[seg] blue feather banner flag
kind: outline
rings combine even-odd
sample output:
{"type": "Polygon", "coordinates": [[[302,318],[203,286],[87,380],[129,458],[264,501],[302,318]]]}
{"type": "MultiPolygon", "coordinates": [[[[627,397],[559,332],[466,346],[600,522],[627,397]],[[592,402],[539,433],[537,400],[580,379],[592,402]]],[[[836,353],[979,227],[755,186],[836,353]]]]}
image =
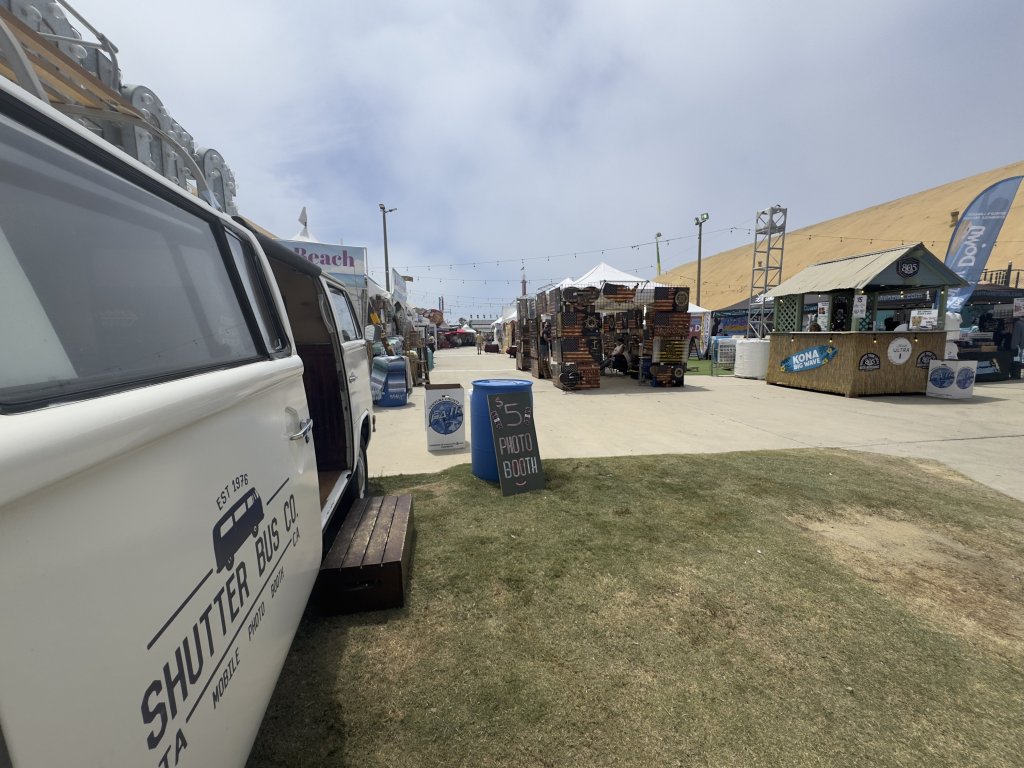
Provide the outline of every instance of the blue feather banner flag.
{"type": "Polygon", "coordinates": [[[962,216],[951,237],[944,264],[969,283],[966,287],[951,288],[948,293],[947,305],[948,311],[959,313],[973,292],[986,265],[1004,221],[1017,192],[1022,176],[1006,178],[988,187],[975,198],[962,216]]]}

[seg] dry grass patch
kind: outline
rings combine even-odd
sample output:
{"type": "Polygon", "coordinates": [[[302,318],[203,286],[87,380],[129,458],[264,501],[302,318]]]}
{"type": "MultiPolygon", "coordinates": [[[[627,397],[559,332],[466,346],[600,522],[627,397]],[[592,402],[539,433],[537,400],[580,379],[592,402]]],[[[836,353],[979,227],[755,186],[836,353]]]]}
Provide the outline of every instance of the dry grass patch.
{"type": "MultiPolygon", "coordinates": [[[[903,602],[908,608],[954,632],[976,641],[988,643],[1016,655],[1024,655],[1024,613],[1020,611],[1021,595],[1024,590],[1024,567],[1019,557],[1007,551],[1005,542],[997,544],[975,534],[945,526],[939,531],[919,524],[846,510],[830,521],[797,521],[800,525],[824,540],[835,557],[863,578],[870,581],[892,598],[903,602]]],[[[1020,539],[1008,528],[1008,537],[1020,539]]]]}

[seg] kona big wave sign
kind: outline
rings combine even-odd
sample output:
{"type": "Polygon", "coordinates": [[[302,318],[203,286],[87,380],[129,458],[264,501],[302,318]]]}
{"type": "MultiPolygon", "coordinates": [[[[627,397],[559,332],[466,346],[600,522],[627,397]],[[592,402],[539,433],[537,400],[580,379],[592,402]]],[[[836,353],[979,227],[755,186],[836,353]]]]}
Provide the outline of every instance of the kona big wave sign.
{"type": "Polygon", "coordinates": [[[780,371],[788,373],[797,373],[819,368],[828,363],[837,356],[838,350],[832,345],[820,345],[802,350],[782,360],[780,364],[780,371]]]}

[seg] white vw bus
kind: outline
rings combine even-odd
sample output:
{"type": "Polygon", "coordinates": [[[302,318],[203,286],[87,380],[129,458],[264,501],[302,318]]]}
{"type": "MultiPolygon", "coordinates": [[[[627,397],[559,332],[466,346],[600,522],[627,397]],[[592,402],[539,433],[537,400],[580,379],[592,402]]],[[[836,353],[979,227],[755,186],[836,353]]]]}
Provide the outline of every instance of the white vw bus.
{"type": "Polygon", "coordinates": [[[372,419],[366,339],[343,287],[291,253],[177,188],[0,77],[0,765],[223,766],[244,764],[312,587],[322,556],[322,532],[346,499],[365,494],[372,419]]]}

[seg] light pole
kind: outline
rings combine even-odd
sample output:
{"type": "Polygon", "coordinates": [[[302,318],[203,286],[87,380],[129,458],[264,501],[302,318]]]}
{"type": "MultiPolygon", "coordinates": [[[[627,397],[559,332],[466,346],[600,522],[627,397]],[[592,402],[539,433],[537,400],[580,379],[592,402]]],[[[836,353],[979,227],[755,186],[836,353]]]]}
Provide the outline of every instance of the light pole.
{"type": "Polygon", "coordinates": [[[388,248],[387,229],[387,214],[393,212],[397,211],[397,207],[388,209],[383,203],[379,203],[379,207],[382,214],[383,230],[384,257],[385,263],[386,290],[390,293],[391,289],[391,285],[388,248]]]}
{"type": "Polygon", "coordinates": [[[660,255],[659,240],[663,233],[657,232],[655,236],[656,240],[656,248],[657,270],[657,274],[660,275],[661,271],[660,255]]]}
{"type": "Polygon", "coordinates": [[[705,212],[694,218],[694,222],[698,229],[698,248],[697,265],[696,288],[696,296],[695,303],[699,306],[701,303],[701,259],[702,237],[702,226],[709,218],[709,214],[705,212]]]}

